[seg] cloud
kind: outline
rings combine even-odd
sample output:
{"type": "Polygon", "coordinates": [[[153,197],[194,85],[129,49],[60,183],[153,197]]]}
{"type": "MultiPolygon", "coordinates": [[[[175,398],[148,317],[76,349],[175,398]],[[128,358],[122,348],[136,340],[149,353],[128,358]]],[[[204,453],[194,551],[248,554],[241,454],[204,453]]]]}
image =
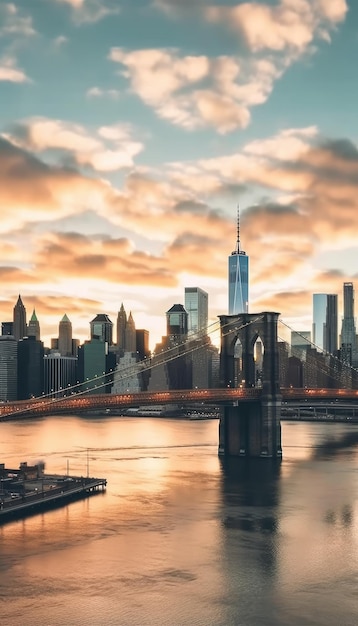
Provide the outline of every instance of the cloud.
{"type": "Polygon", "coordinates": [[[117,0],[52,0],[55,2],[71,6],[72,12],[72,16],[75,23],[79,25],[87,23],[94,23],[99,21],[112,15],[117,15],[120,11],[120,7],[117,0]]]}
{"type": "Polygon", "coordinates": [[[212,127],[223,133],[247,126],[250,120],[250,107],[260,104],[266,101],[272,90],[274,82],[282,73],[270,60],[250,60],[242,61],[237,58],[228,56],[210,57],[204,55],[196,56],[180,56],[177,51],[170,49],[159,49],[127,51],[122,48],[111,48],[108,58],[112,61],[118,63],[124,68],[121,72],[130,82],[132,92],[139,96],[146,104],[154,108],[159,117],[189,129],[212,127]]]}
{"type": "Polygon", "coordinates": [[[253,52],[271,50],[276,52],[286,50],[295,50],[301,53],[306,50],[316,37],[329,40],[329,32],[334,26],[345,19],[348,8],[346,0],[281,0],[272,5],[268,5],[261,2],[241,3],[234,7],[222,6],[209,7],[205,12],[206,18],[213,22],[223,22],[231,28],[239,31],[245,38],[247,44],[253,52]]]}
{"type": "Polygon", "coordinates": [[[61,47],[68,42],[68,38],[67,37],[63,35],[59,35],[53,40],[53,44],[56,48],[60,48],[61,47]]]}
{"type": "Polygon", "coordinates": [[[34,156],[5,139],[0,137],[0,204],[2,208],[0,231],[7,232],[13,229],[17,230],[23,224],[52,219],[58,219],[94,205],[100,205],[107,192],[106,186],[99,181],[82,177],[76,170],[61,167],[49,166],[34,156]]]}
{"type": "Polygon", "coordinates": [[[9,37],[13,38],[18,36],[25,37],[30,37],[37,34],[33,26],[32,16],[25,16],[20,14],[20,11],[14,3],[5,3],[0,6],[0,37],[9,37]]]}
{"type": "Polygon", "coordinates": [[[89,98],[105,98],[107,97],[113,99],[118,99],[120,95],[120,94],[119,90],[113,89],[102,89],[98,87],[95,86],[87,90],[86,95],[89,98]]]}
{"type": "Polygon", "coordinates": [[[142,151],[144,147],[142,143],[132,139],[130,135],[130,129],[126,124],[120,127],[116,125],[112,127],[112,136],[107,132],[107,136],[103,135],[103,128],[91,134],[81,125],[68,122],[40,117],[36,117],[14,125],[10,132],[9,137],[21,146],[40,153],[49,150],[56,150],[71,154],[76,164],[80,166],[89,166],[99,172],[113,171],[132,166],[134,157],[142,151]]]}
{"type": "Polygon", "coordinates": [[[0,82],[27,83],[32,81],[30,79],[23,70],[16,65],[16,60],[12,57],[6,57],[0,58],[0,82]]]}

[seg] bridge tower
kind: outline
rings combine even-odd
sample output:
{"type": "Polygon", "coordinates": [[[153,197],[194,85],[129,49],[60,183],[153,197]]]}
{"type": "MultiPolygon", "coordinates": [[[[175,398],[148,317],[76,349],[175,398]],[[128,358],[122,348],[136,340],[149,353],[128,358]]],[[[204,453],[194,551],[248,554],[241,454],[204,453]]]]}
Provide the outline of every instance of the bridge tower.
{"type": "Polygon", "coordinates": [[[219,427],[219,455],[264,458],[282,458],[280,417],[281,413],[281,399],[279,377],[279,359],[277,333],[278,313],[269,312],[254,314],[243,313],[235,315],[219,315],[221,330],[220,376],[220,385],[226,387],[236,386],[235,346],[240,340],[242,353],[242,386],[248,389],[256,386],[255,373],[254,349],[257,338],[261,339],[264,351],[263,355],[262,390],[260,399],[244,399],[224,408],[219,427]]]}

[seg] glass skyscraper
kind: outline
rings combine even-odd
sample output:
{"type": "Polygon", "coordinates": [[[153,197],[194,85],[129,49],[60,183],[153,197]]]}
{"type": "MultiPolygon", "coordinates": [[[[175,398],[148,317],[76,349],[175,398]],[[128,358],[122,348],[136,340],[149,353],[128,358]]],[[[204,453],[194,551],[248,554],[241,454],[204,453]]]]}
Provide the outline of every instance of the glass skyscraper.
{"type": "Polygon", "coordinates": [[[240,232],[239,209],[238,207],[237,224],[237,244],[235,249],[228,258],[228,303],[229,315],[244,313],[248,313],[249,285],[249,258],[246,254],[240,247],[240,232]]]}
{"type": "Polygon", "coordinates": [[[337,294],[313,294],[313,326],[312,330],[313,344],[317,347],[333,355],[337,351],[338,337],[338,315],[337,294]]]}
{"type": "Polygon", "coordinates": [[[208,322],[208,293],[197,287],[185,287],[185,309],[188,314],[188,334],[192,336],[207,332],[208,322]]]}
{"type": "Polygon", "coordinates": [[[357,364],[357,350],[356,331],[354,315],[354,293],[353,284],[349,282],[343,284],[343,295],[344,313],[342,322],[341,337],[341,358],[345,363],[356,366],[357,364]]]}

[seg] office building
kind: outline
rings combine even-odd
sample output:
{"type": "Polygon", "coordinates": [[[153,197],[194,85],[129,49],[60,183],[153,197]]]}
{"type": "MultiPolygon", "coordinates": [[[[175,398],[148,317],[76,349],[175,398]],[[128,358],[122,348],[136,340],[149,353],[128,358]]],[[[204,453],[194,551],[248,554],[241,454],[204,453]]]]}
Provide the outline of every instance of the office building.
{"type": "Polygon", "coordinates": [[[248,313],[249,287],[249,258],[240,246],[240,218],[239,209],[238,207],[237,222],[237,241],[236,248],[228,258],[228,298],[229,302],[228,307],[228,311],[230,315],[244,313],[248,313]]]}
{"type": "Polygon", "coordinates": [[[43,370],[44,348],[43,343],[35,338],[36,337],[32,336],[18,340],[18,400],[41,396],[44,390],[44,374],[43,370]]]}
{"type": "Polygon", "coordinates": [[[117,317],[117,322],[116,326],[117,334],[117,353],[119,358],[124,355],[125,349],[125,332],[127,321],[127,317],[126,312],[122,303],[119,311],[117,317]]]}
{"type": "Polygon", "coordinates": [[[338,324],[337,301],[337,294],[324,294],[313,294],[313,315],[312,340],[315,347],[334,355],[337,350],[338,340],[338,324]]]}
{"type": "Polygon", "coordinates": [[[357,343],[355,322],[354,315],[354,292],[353,285],[350,281],[343,284],[343,316],[341,334],[341,360],[347,364],[357,366],[357,343]]]}
{"type": "Polygon", "coordinates": [[[31,336],[35,337],[36,340],[40,341],[40,327],[39,322],[36,315],[35,309],[34,309],[28,325],[27,332],[27,336],[31,336]]]}
{"type": "Polygon", "coordinates": [[[10,335],[0,336],[0,400],[3,402],[17,400],[17,371],[18,367],[17,362],[17,358],[18,344],[14,337],[10,335]]]}
{"type": "Polygon", "coordinates": [[[181,304],[175,304],[166,312],[167,328],[167,337],[172,341],[182,341],[186,339],[188,332],[188,314],[183,305],[181,304]]]}
{"type": "Polygon", "coordinates": [[[95,318],[90,322],[90,332],[91,340],[95,338],[99,339],[101,341],[106,342],[110,347],[112,344],[112,334],[113,324],[109,318],[107,314],[97,314],[95,318]]]}
{"type": "Polygon", "coordinates": [[[296,357],[301,360],[305,360],[306,351],[311,345],[311,331],[291,331],[291,356],[296,357]]]}
{"type": "Polygon", "coordinates": [[[126,323],[125,332],[125,338],[124,353],[128,352],[131,353],[136,352],[136,332],[135,325],[131,311],[126,323]]]}
{"type": "Polygon", "coordinates": [[[185,309],[188,314],[188,336],[194,336],[201,335],[207,333],[208,321],[208,293],[197,287],[185,287],[185,309]]]}
{"type": "Polygon", "coordinates": [[[13,322],[2,322],[1,327],[1,335],[5,336],[12,335],[13,335],[13,322]]]}
{"type": "Polygon", "coordinates": [[[115,368],[115,355],[109,352],[107,342],[95,337],[89,341],[85,341],[83,345],[79,346],[78,351],[78,379],[82,384],[82,390],[92,394],[103,393],[110,393],[113,380],[113,372],[115,368]]]}
{"type": "Polygon", "coordinates": [[[72,324],[67,315],[65,313],[59,323],[58,349],[60,355],[64,357],[68,357],[73,355],[72,330],[72,324]]]}
{"type": "Polygon", "coordinates": [[[77,358],[70,356],[63,356],[57,351],[44,355],[44,391],[46,395],[57,397],[62,397],[71,393],[71,388],[77,383],[77,358]]]}
{"type": "Polygon", "coordinates": [[[20,295],[19,294],[17,302],[13,310],[13,332],[14,336],[17,341],[27,336],[26,311],[24,306],[20,295]]]}
{"type": "Polygon", "coordinates": [[[136,352],[137,350],[139,360],[143,360],[150,357],[149,340],[149,331],[145,329],[136,329],[136,352]]]}

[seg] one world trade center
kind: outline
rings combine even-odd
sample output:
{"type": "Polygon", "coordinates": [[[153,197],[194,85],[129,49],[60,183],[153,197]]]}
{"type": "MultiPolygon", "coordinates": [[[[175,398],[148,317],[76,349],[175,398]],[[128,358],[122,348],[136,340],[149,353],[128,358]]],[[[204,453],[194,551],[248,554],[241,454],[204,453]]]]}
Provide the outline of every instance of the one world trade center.
{"type": "Polygon", "coordinates": [[[240,217],[239,208],[238,206],[237,219],[237,241],[236,248],[228,258],[228,281],[229,315],[244,313],[248,313],[249,285],[249,258],[246,254],[240,247],[240,217]]]}

